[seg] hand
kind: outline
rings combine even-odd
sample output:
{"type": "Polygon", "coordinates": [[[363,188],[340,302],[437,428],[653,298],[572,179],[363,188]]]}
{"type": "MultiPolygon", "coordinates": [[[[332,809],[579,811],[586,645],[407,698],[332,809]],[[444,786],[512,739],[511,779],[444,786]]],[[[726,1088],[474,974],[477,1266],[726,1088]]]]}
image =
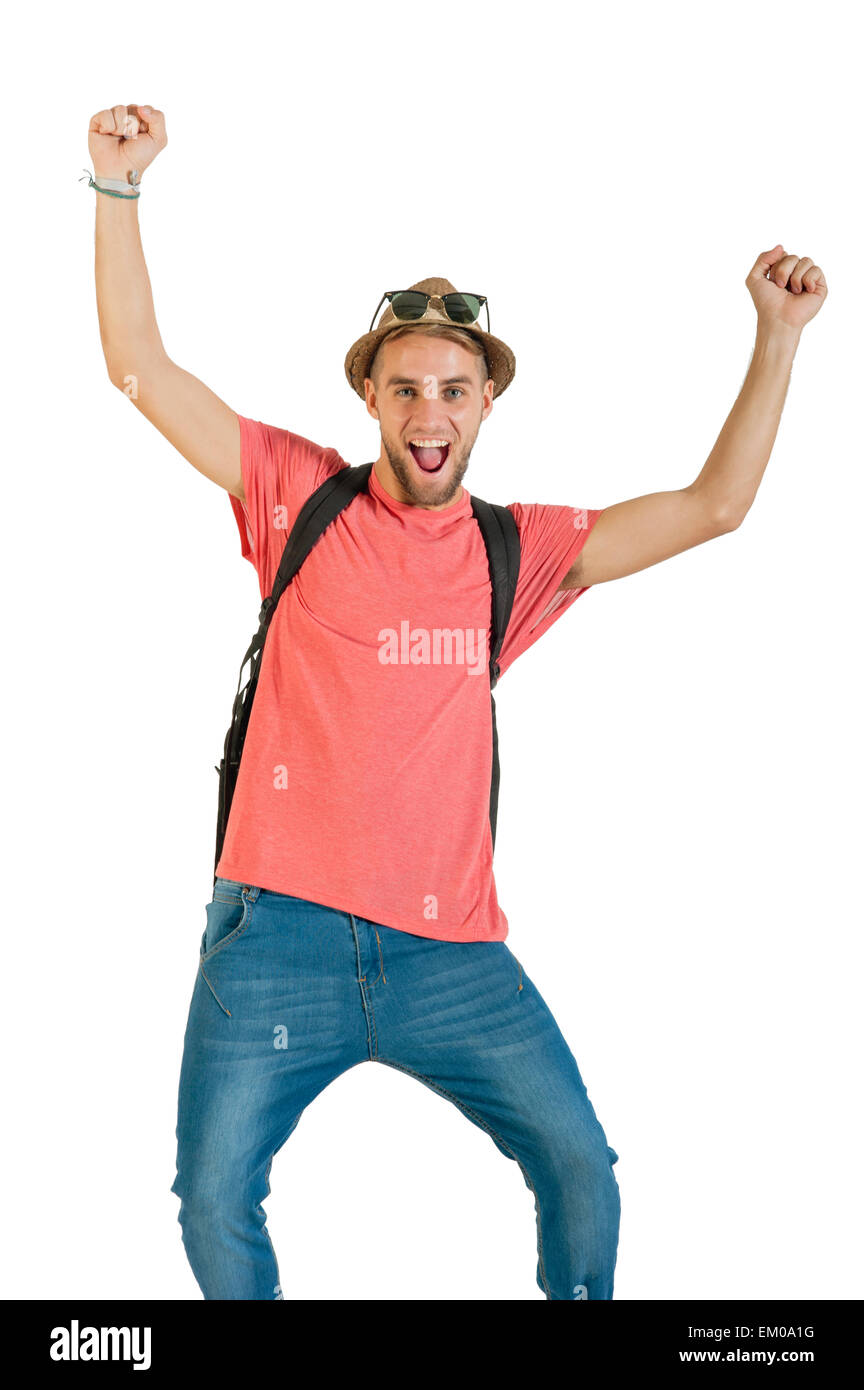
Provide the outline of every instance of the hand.
{"type": "Polygon", "coordinates": [[[88,145],[94,168],[94,176],[124,179],[133,168],[143,172],[167,143],[164,114],[148,106],[118,105],[98,113],[91,118],[88,137],[88,145]]]}
{"type": "Polygon", "coordinates": [[[779,322],[799,331],[816,315],[827,297],[827,285],[822,270],[808,257],[800,258],[786,251],[780,243],[772,249],[759,255],[745,282],[756,307],[760,327],[779,322]]]}

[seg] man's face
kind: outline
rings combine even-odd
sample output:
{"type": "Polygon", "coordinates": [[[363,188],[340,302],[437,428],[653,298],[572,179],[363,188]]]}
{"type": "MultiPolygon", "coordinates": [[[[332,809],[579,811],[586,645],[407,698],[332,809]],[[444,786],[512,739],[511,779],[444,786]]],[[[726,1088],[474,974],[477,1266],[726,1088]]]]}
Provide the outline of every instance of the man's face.
{"type": "Polygon", "coordinates": [[[457,342],[414,332],[396,340],[385,339],[376,356],[374,366],[377,389],[371,377],[365,380],[367,410],[380,422],[382,445],[379,474],[397,500],[436,510],[456,500],[480,426],[492,409],[494,386],[490,379],[481,385],[479,359],[457,342]]]}

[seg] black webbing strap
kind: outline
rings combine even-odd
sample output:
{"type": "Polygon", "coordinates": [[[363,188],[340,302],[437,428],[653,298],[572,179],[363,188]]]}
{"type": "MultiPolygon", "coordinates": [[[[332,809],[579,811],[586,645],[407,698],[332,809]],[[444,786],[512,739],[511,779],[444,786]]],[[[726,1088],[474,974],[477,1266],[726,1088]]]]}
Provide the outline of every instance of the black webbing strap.
{"type": "Polygon", "coordinates": [[[285,589],[331,522],[358,493],[366,488],[373,463],[348,467],[335,474],[311,494],[299,512],[283,552],[270,595],[264,602],[259,619],[274,608],[285,589]]]}
{"type": "Polygon", "coordinates": [[[519,575],[521,552],[518,528],[512,513],[504,506],[487,503],[472,495],[472,509],[482,532],[487,551],[492,589],[492,607],[489,667],[492,728],[492,771],[490,791],[490,821],[494,853],[497,824],[497,812],[500,777],[495,701],[493,691],[500,674],[498,660],[512,610],[519,575]]]}

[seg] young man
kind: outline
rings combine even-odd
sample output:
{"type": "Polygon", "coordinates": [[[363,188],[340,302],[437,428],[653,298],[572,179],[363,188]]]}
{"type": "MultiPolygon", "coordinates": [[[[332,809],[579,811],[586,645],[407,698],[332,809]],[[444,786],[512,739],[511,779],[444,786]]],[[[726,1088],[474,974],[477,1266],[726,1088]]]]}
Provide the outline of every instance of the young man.
{"type": "MultiPolygon", "coordinates": [[[[454,1104],[518,1165],[535,1200],[538,1234],[537,1283],[548,1299],[612,1299],[620,1207],[612,1149],[591,1104],[574,1058],[538,990],[504,942],[509,928],[495,892],[490,819],[491,729],[489,683],[490,574],[486,550],[463,479],[481,423],[514,377],[513,353],[477,321],[485,300],[434,278],[388,295],[382,319],[347,352],[345,374],[380,426],[381,448],[363,491],[331,522],[274,611],[204,936],[186,1033],[180,1085],[176,1181],[184,1244],[206,1299],[277,1299],[283,1296],[263,1210],[272,1162],[312,1100],[338,1075],[369,1059],[400,1069],[454,1104]]],[[[237,414],[169,358],[159,337],[137,225],[137,178],[165,143],[164,117],[148,107],[118,107],[95,115],[89,129],[97,200],[96,271],[101,335],[110,378],[160,430],[193,465],[229,492],[245,556],[255,564],[263,597],[269,595],[289,530],[311,492],[346,465],[336,451],[237,414]]],[[[746,280],[757,309],[756,345],[743,388],[704,467],[690,485],[600,509],[510,504],[522,551],[514,605],[498,663],[502,673],[591,586],[628,575],[738,527],[752,503],[772,449],[800,333],[828,293],[820,268],[777,247],[759,256],[746,280]]]]}

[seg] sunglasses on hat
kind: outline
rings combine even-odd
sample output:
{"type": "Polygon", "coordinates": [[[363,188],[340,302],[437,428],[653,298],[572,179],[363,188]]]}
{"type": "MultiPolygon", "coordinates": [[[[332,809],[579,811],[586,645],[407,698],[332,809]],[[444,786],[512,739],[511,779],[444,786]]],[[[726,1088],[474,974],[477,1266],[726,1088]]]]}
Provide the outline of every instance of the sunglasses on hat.
{"type": "Polygon", "coordinates": [[[487,330],[491,332],[487,297],[479,295],[453,292],[438,296],[415,290],[385,292],[375,310],[370,327],[371,332],[382,304],[387,300],[395,317],[406,322],[422,319],[426,313],[430,300],[434,299],[443,306],[445,314],[455,324],[464,325],[476,323],[482,306],[486,307],[487,330]]]}

